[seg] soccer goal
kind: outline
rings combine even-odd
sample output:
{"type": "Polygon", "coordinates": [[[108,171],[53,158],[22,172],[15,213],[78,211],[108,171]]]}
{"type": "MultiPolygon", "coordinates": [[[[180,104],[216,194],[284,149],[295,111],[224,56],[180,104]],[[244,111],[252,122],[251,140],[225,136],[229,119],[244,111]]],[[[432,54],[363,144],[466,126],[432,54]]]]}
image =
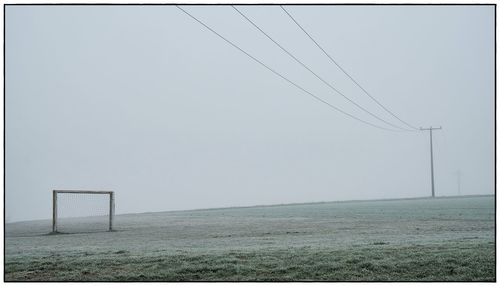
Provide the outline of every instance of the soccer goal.
{"type": "Polygon", "coordinates": [[[91,232],[96,231],[113,230],[115,201],[114,192],[110,191],[71,190],[53,190],[53,220],[52,229],[53,233],[91,232]]]}

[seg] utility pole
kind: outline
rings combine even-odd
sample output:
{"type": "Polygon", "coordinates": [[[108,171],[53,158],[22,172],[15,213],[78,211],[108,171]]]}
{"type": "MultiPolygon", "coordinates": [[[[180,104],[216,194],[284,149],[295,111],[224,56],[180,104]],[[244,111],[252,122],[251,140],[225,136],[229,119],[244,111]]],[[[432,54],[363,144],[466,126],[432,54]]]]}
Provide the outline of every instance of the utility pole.
{"type": "Polygon", "coordinates": [[[458,193],[458,196],[461,196],[461,171],[459,170],[458,169],[455,173],[457,176],[458,193]]]}
{"type": "Polygon", "coordinates": [[[429,130],[430,134],[430,149],[431,175],[432,196],[433,199],[435,196],[434,176],[433,157],[433,152],[432,135],[432,131],[434,130],[438,130],[442,129],[441,125],[439,128],[430,126],[432,127],[426,128],[424,128],[420,127],[420,130],[429,130]]]}

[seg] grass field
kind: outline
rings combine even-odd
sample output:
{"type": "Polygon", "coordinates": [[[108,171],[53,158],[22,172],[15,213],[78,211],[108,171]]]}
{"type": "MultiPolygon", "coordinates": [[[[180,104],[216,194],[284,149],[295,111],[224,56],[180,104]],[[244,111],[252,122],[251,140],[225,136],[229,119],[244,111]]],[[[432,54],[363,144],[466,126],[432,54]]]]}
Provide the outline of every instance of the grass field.
{"type": "Polygon", "coordinates": [[[290,281],[306,280],[349,281],[370,280],[385,281],[495,281],[495,204],[493,195],[473,197],[326,203],[152,213],[121,215],[116,216],[116,232],[105,232],[47,235],[51,229],[51,221],[18,222],[6,225],[5,254],[5,281],[63,280],[106,281],[110,280],[151,281],[157,280],[166,281],[290,281]]]}

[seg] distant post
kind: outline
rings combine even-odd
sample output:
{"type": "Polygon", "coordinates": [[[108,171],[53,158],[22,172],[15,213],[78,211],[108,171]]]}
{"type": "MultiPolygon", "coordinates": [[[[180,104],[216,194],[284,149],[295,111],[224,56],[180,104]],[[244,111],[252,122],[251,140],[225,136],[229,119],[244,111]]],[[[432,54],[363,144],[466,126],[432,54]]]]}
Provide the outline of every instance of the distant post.
{"type": "Polygon", "coordinates": [[[458,195],[459,196],[461,196],[461,171],[459,170],[456,171],[457,179],[458,195]]]}
{"type": "Polygon", "coordinates": [[[429,130],[430,134],[430,153],[431,171],[431,184],[432,198],[435,198],[435,193],[434,176],[433,157],[433,150],[432,135],[432,131],[434,130],[438,130],[442,129],[441,125],[439,128],[433,127],[432,126],[428,128],[424,128],[420,127],[420,130],[429,130]]]}

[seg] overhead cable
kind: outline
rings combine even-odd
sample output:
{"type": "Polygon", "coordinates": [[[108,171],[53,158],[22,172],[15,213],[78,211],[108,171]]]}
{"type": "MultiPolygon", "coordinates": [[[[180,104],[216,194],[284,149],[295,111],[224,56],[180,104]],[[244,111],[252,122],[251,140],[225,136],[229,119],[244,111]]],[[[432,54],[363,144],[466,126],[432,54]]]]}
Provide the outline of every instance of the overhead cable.
{"type": "Polygon", "coordinates": [[[346,71],[333,59],[333,57],[328,54],[318,43],[298,22],[281,4],[280,6],[281,8],[293,21],[309,38],[313,42],[330,60],[333,63],[354,83],[368,96],[382,108],[387,112],[404,124],[409,127],[415,130],[419,129],[403,120],[387,108],[374,97],[365,89],[346,71]]]}
{"type": "Polygon", "coordinates": [[[276,75],[294,86],[319,101],[327,105],[331,108],[351,118],[371,126],[377,128],[389,131],[400,132],[400,130],[396,130],[383,127],[369,122],[359,118],[349,113],[344,111],[322,99],[284,76],[262,62],[223,36],[188,12],[177,5],[175,6],[190,17],[213,33],[226,42],[238,50],[276,75]]]}
{"type": "Polygon", "coordinates": [[[391,126],[399,129],[409,131],[413,130],[406,129],[387,121],[366,109],[348,97],[325,80],[306,65],[290,52],[281,45],[264,31],[256,24],[250,19],[242,12],[233,5],[230,6],[236,11],[245,19],[263,34],[283,51],[303,67],[306,69],[331,89],[340,95],[360,109],[369,114],[373,117],[391,126]]]}

